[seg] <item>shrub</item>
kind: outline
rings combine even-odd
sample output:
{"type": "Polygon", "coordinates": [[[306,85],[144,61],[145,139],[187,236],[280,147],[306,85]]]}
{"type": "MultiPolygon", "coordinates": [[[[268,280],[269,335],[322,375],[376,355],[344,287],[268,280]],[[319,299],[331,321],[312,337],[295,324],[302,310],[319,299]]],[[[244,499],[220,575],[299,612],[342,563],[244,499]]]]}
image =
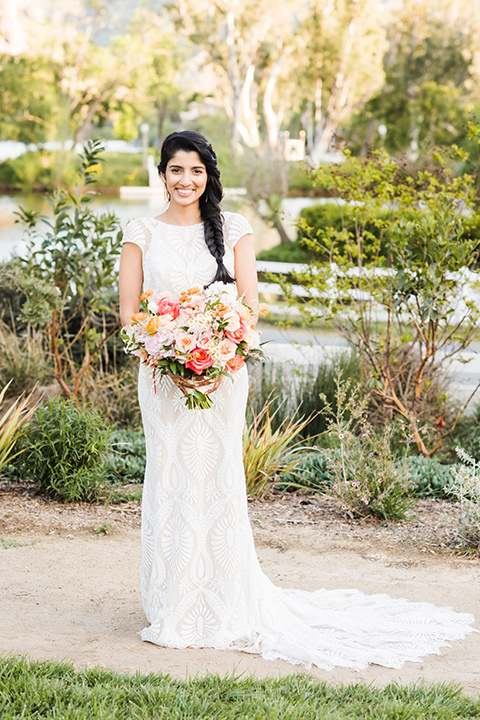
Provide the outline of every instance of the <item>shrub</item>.
{"type": "Polygon", "coordinates": [[[146,460],[145,438],[143,432],[131,430],[115,430],[111,436],[111,440],[112,452],[108,455],[106,476],[109,482],[125,482],[142,483],[144,479],[146,460]]]}
{"type": "Polygon", "coordinates": [[[432,459],[425,458],[422,456],[407,457],[407,469],[411,476],[414,494],[421,497],[448,497],[449,492],[455,476],[456,468],[450,465],[444,465],[432,459]]]}
{"type": "MultiPolygon", "coordinates": [[[[341,226],[334,222],[314,228],[303,217],[299,225],[307,245],[318,258],[299,273],[291,272],[286,281],[277,278],[289,303],[301,310],[307,322],[319,317],[339,330],[356,349],[362,359],[371,388],[382,404],[405,420],[419,452],[430,458],[454,429],[468,402],[454,416],[438,416],[437,434],[431,438],[423,436],[422,427],[432,419],[424,415],[423,400],[434,376],[444,376],[454,359],[469,347],[477,335],[480,316],[480,303],[472,291],[476,281],[472,271],[478,267],[479,241],[469,230],[478,224],[478,206],[475,176],[468,174],[453,176],[450,158],[436,156],[436,167],[410,175],[402,164],[382,151],[376,151],[365,160],[351,157],[348,173],[341,166],[326,173],[321,166],[315,172],[318,183],[349,206],[343,213],[341,226]],[[294,285],[300,285],[307,291],[306,298],[295,293],[294,285]]],[[[472,126],[469,133],[479,139],[478,130],[472,126]]]]}
{"type": "Polygon", "coordinates": [[[268,400],[259,413],[254,415],[252,421],[246,423],[243,436],[243,455],[246,479],[247,493],[251,495],[264,495],[274,484],[282,474],[293,471],[299,459],[298,451],[302,441],[297,439],[308,424],[309,418],[303,419],[285,418],[275,431],[271,422],[275,419],[276,410],[272,414],[268,400]]]}
{"type": "Polygon", "coordinates": [[[41,490],[48,495],[67,502],[92,501],[99,498],[106,475],[107,459],[111,449],[111,428],[105,424],[104,419],[90,406],[78,407],[72,399],[54,397],[46,404],[37,408],[31,421],[26,429],[21,445],[20,470],[25,476],[34,480],[41,490]]]}
{"type": "MultiPolygon", "coordinates": [[[[319,491],[322,492],[331,487],[333,483],[332,475],[327,460],[327,451],[317,448],[313,448],[298,454],[294,472],[284,473],[281,477],[277,487],[283,489],[294,489],[299,486],[315,492],[319,491]]],[[[335,450],[331,450],[330,453],[335,453],[335,450]]]]}
{"type": "Polygon", "coordinates": [[[99,368],[92,372],[85,380],[83,390],[83,398],[95,406],[107,422],[118,428],[135,430],[141,427],[141,414],[138,402],[137,388],[138,376],[138,358],[128,358],[127,364],[119,369],[110,371],[99,368]]]}
{"type": "MultiPolygon", "coordinates": [[[[21,426],[30,418],[36,407],[29,406],[30,396],[19,398],[15,401],[5,410],[0,412],[0,472],[10,462],[15,458],[14,450],[18,440],[21,426]]],[[[4,400],[8,386],[7,384],[0,393],[0,408],[4,400]]],[[[19,452],[15,453],[18,457],[19,452]]]]}
{"type": "Polygon", "coordinates": [[[288,363],[267,362],[251,371],[250,379],[249,414],[259,413],[268,400],[272,414],[271,418],[272,426],[276,428],[295,413],[299,416],[310,417],[309,421],[302,433],[304,439],[325,433],[328,423],[327,418],[321,412],[327,401],[334,410],[336,406],[336,377],[350,378],[353,384],[361,383],[362,372],[358,356],[348,349],[322,359],[318,364],[306,366],[301,369],[288,363]]]}
{"type": "Polygon", "coordinates": [[[276,245],[271,248],[260,251],[257,255],[257,260],[294,263],[306,263],[313,259],[314,255],[308,248],[304,247],[299,240],[295,240],[288,243],[281,243],[276,245]]]}
{"type": "Polygon", "coordinates": [[[41,335],[32,331],[26,332],[22,337],[4,328],[0,328],[0,386],[9,383],[8,393],[16,396],[25,390],[30,391],[37,383],[44,384],[50,381],[54,374],[51,362],[45,352],[41,335]]]}
{"type": "Polygon", "coordinates": [[[480,462],[480,405],[477,405],[474,412],[466,416],[462,417],[451,436],[447,440],[445,444],[445,450],[456,458],[455,448],[458,446],[460,447],[478,462],[480,462]]]}
{"type": "Polygon", "coordinates": [[[478,462],[461,448],[457,448],[457,453],[462,463],[455,471],[455,480],[449,491],[461,504],[461,514],[457,522],[457,528],[461,544],[468,547],[480,549],[480,477],[478,473],[478,462]]]}
{"type": "Polygon", "coordinates": [[[332,475],[333,484],[326,492],[342,511],[353,517],[372,515],[385,520],[408,519],[408,510],[416,503],[413,494],[413,486],[406,461],[397,460],[392,449],[392,439],[396,431],[392,422],[376,432],[366,418],[366,403],[365,399],[359,401],[359,387],[352,391],[350,381],[342,383],[338,377],[337,385],[336,410],[326,404],[325,413],[329,421],[329,435],[338,442],[340,451],[327,453],[327,466],[332,475]]]}

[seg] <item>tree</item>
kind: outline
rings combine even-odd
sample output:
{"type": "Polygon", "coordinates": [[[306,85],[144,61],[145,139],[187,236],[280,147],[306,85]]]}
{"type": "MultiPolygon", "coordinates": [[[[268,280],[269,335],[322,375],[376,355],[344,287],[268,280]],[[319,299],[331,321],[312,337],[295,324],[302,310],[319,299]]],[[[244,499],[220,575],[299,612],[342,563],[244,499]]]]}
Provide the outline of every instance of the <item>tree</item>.
{"type": "Polygon", "coordinates": [[[317,170],[317,181],[345,201],[354,220],[353,226],[336,229],[329,227],[321,228],[306,241],[309,248],[320,256],[327,253],[329,262],[315,261],[302,273],[294,274],[294,282],[308,289],[308,299],[304,304],[295,296],[290,285],[284,283],[290,302],[300,307],[306,318],[326,317],[356,348],[364,362],[368,384],[381,403],[406,421],[419,451],[428,458],[441,446],[443,439],[453,431],[480,384],[451,419],[438,412],[435,435],[430,441],[422,431],[422,424],[428,419],[424,402],[433,380],[445,371],[452,359],[460,357],[478,334],[480,301],[474,289],[477,282],[476,265],[480,243],[469,230],[473,222],[478,222],[474,176],[455,177],[442,157],[437,157],[437,166],[411,177],[400,164],[380,150],[366,161],[350,157],[350,169],[317,170]]]}
{"type": "Polygon", "coordinates": [[[298,35],[303,41],[302,51],[296,55],[301,96],[307,101],[308,113],[313,130],[309,157],[312,164],[317,165],[321,157],[328,149],[333,135],[352,113],[362,107],[383,84],[384,76],[382,62],[386,46],[386,34],[381,22],[380,7],[376,0],[312,0],[309,13],[303,22],[298,35]]]}
{"type": "Polygon", "coordinates": [[[280,122],[283,110],[275,91],[280,77],[288,65],[290,49],[296,22],[294,11],[299,9],[293,0],[286,0],[280,4],[269,0],[222,0],[214,4],[204,0],[181,0],[169,6],[169,10],[177,25],[199,51],[204,65],[211,63],[227,87],[226,108],[232,123],[231,149],[234,154],[241,139],[248,147],[257,148],[261,145],[259,110],[260,95],[263,99],[263,116],[267,126],[268,144],[273,148],[277,147],[280,122]]]}
{"type": "Polygon", "coordinates": [[[388,23],[389,48],[384,57],[385,84],[352,122],[352,132],[362,133],[361,142],[375,140],[375,130],[379,123],[386,125],[388,132],[385,139],[385,146],[391,153],[407,149],[411,158],[416,159],[421,147],[440,144],[462,143],[467,135],[467,119],[478,96],[475,59],[480,27],[480,13],[477,6],[457,0],[406,0],[402,8],[394,12],[388,23]]]}

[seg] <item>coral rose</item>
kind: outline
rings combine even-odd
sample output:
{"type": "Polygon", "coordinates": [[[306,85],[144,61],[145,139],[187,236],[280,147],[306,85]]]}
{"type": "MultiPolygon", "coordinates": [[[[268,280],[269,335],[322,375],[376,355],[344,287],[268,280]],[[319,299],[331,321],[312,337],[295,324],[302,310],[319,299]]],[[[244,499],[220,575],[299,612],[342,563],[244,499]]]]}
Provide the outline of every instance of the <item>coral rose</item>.
{"type": "Polygon", "coordinates": [[[163,315],[172,314],[173,319],[179,316],[180,310],[179,303],[172,300],[166,297],[161,297],[156,299],[158,314],[163,315]]]}
{"type": "Polygon", "coordinates": [[[237,344],[244,340],[248,332],[248,328],[246,324],[242,321],[240,321],[239,327],[233,331],[227,330],[225,334],[228,338],[237,344]]]}
{"type": "Polygon", "coordinates": [[[206,350],[202,348],[195,348],[193,351],[191,360],[185,363],[185,367],[193,370],[197,374],[201,374],[204,370],[213,365],[213,359],[210,353],[206,350]]]}
{"type": "Polygon", "coordinates": [[[243,356],[237,354],[231,359],[227,361],[226,365],[230,372],[236,372],[244,366],[245,360],[243,356]]]}

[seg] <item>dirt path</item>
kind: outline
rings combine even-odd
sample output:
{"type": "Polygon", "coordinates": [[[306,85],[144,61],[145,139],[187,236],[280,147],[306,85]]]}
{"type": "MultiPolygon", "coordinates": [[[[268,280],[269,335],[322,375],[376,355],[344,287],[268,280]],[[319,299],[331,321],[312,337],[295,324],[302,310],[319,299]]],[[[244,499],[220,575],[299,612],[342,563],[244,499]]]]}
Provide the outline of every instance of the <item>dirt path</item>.
{"type": "MultiPolygon", "coordinates": [[[[211,671],[219,674],[253,672],[259,677],[295,673],[299,669],[284,662],[269,662],[243,653],[206,650],[169,650],[141,642],[135,633],[145,626],[139,590],[140,534],[140,508],[136,502],[118,506],[65,506],[36,497],[28,488],[8,489],[0,489],[0,604],[1,610],[0,653],[26,653],[35,658],[62,658],[72,660],[79,666],[98,664],[124,671],[160,672],[183,678],[211,671]]],[[[450,549],[454,535],[451,505],[437,501],[422,501],[416,510],[419,519],[413,523],[385,526],[370,522],[350,523],[338,517],[324,501],[294,496],[249,504],[257,551],[265,571],[277,585],[313,590],[318,588],[355,587],[367,593],[383,592],[417,601],[425,600],[477,615],[476,627],[480,628],[480,558],[455,556],[450,549]]],[[[332,681],[361,681],[383,684],[393,681],[460,682],[469,695],[480,693],[480,634],[473,633],[437,655],[427,657],[423,663],[410,663],[398,671],[375,666],[360,672],[338,669],[328,672],[313,669],[312,675],[332,681]]]]}

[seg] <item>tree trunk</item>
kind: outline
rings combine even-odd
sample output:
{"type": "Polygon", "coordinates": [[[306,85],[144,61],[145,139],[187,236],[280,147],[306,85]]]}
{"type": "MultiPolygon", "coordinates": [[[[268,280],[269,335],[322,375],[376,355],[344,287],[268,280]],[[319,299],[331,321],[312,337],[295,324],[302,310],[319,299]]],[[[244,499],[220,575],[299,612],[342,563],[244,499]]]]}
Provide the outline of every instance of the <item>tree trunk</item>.
{"type": "Polygon", "coordinates": [[[282,61],[278,60],[274,65],[269,76],[264,95],[263,108],[264,106],[264,114],[267,130],[268,145],[274,152],[278,152],[280,125],[282,113],[277,113],[273,107],[273,97],[279,75],[281,71],[282,61]]]}

